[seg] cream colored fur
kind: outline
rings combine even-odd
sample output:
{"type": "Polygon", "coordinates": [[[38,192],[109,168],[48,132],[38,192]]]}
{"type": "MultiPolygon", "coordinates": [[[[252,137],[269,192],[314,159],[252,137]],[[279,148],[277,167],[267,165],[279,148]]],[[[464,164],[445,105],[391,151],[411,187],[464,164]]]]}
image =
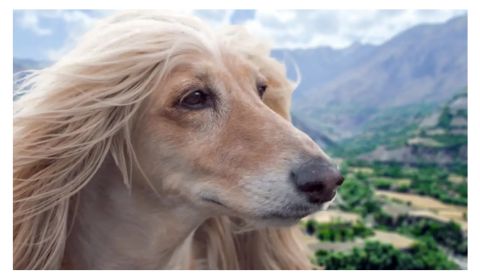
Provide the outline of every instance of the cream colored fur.
{"type": "MultiPolygon", "coordinates": [[[[86,252],[84,260],[75,254],[78,245],[69,241],[87,238],[80,233],[89,229],[82,226],[82,221],[95,220],[99,226],[111,231],[111,243],[118,237],[118,249],[131,250],[132,259],[138,256],[136,264],[116,260],[115,265],[105,263],[102,268],[253,269],[310,269],[312,266],[301,241],[299,227],[254,227],[241,217],[220,214],[211,215],[212,209],[196,211],[188,205],[174,213],[181,219],[185,219],[185,228],[178,228],[178,236],[161,233],[163,229],[158,225],[159,240],[170,240],[174,248],[161,244],[162,252],[157,259],[142,260],[141,252],[135,252],[134,244],[145,244],[141,237],[129,243],[123,241],[109,223],[94,213],[109,213],[94,199],[101,196],[96,191],[105,186],[103,180],[110,176],[109,188],[115,193],[115,187],[122,188],[115,203],[122,201],[129,205],[128,197],[139,197],[143,205],[151,205],[151,209],[177,209],[169,206],[175,200],[146,201],[153,196],[176,197],[174,183],[163,193],[146,173],[151,174],[139,162],[145,157],[136,155],[135,124],[145,116],[151,98],[169,77],[170,70],[194,49],[206,49],[210,53],[219,53],[218,45],[226,46],[254,65],[269,83],[269,91],[265,97],[264,103],[288,121],[290,98],[294,85],[287,80],[284,66],[269,57],[270,47],[237,28],[216,33],[195,18],[158,12],[121,12],[100,23],[82,39],[74,50],[52,66],[38,72],[28,78],[18,93],[25,95],[15,102],[14,125],[14,230],[14,269],[45,269],[78,268],[77,261],[89,267],[89,258],[95,259],[94,248],[86,252]],[[86,216],[88,207],[99,210],[86,216]],[[193,217],[190,223],[186,217],[193,217]]],[[[276,125],[295,134],[290,143],[300,143],[313,153],[322,154],[309,139],[282,120],[275,119],[276,125]]],[[[166,227],[184,221],[171,219],[165,211],[164,223],[159,217],[139,217],[137,223],[149,225],[156,219],[166,227]]],[[[122,209],[135,220],[135,216],[129,211],[137,206],[133,204],[122,209]]]]}

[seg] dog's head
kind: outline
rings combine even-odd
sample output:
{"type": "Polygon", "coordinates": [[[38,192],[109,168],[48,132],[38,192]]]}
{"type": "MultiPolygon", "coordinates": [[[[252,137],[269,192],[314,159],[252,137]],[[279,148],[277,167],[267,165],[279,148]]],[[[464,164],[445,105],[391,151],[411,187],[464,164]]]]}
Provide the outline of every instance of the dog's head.
{"type": "Polygon", "coordinates": [[[136,121],[134,135],[134,147],[141,167],[152,185],[161,192],[175,194],[185,199],[200,210],[239,217],[249,220],[282,223],[291,223],[323,207],[335,197],[337,187],[341,184],[343,179],[337,168],[323,151],[305,134],[294,127],[289,121],[288,108],[292,86],[286,77],[285,69],[276,61],[268,57],[268,52],[256,56],[239,46],[235,46],[233,39],[225,40],[229,36],[210,33],[201,30],[183,29],[173,37],[169,57],[162,63],[163,75],[160,85],[148,99],[142,117],[136,121]]]}

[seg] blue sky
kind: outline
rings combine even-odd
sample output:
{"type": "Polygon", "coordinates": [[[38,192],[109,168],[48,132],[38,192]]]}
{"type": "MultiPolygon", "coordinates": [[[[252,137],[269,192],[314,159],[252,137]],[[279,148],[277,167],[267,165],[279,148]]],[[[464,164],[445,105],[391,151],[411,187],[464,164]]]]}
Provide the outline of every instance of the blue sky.
{"type": "MultiPolygon", "coordinates": [[[[321,46],[329,46],[333,48],[343,48],[355,43],[380,44],[404,30],[421,23],[439,23],[467,12],[459,10],[182,10],[178,12],[192,14],[201,18],[216,27],[228,24],[242,24],[251,32],[259,36],[269,38],[275,48],[309,48],[321,46]]],[[[114,11],[98,10],[15,10],[13,16],[14,20],[13,41],[14,56],[18,58],[32,58],[38,60],[56,60],[74,46],[76,40],[98,20],[112,13],[114,11]]]]}

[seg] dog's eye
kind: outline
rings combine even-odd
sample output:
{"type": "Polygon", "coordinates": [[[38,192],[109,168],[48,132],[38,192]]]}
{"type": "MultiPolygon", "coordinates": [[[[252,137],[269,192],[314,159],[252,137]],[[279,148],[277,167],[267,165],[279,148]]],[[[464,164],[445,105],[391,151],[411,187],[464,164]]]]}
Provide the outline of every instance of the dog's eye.
{"type": "Polygon", "coordinates": [[[202,109],[213,106],[212,105],[212,100],[210,95],[200,90],[196,90],[186,95],[180,99],[179,104],[181,106],[188,109],[202,109]]]}
{"type": "Polygon", "coordinates": [[[267,90],[267,85],[265,84],[258,84],[257,87],[257,91],[261,99],[262,98],[263,98],[264,95],[266,90],[267,90]]]}

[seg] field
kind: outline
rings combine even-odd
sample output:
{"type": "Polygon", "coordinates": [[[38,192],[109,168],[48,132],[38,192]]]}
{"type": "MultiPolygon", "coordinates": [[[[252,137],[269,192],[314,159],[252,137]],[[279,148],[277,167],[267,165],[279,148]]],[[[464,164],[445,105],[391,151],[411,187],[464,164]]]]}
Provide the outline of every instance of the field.
{"type": "Polygon", "coordinates": [[[462,188],[450,188],[451,196],[459,197],[455,204],[445,202],[440,199],[432,197],[434,193],[441,192],[442,188],[435,188],[425,192],[418,192],[424,188],[415,184],[426,181],[435,182],[439,177],[448,179],[448,186],[462,186],[466,181],[466,177],[460,172],[433,168],[432,166],[420,167],[379,164],[366,165],[368,163],[349,165],[349,161],[342,161],[342,171],[347,177],[339,192],[339,196],[329,210],[316,213],[304,219],[301,224],[305,232],[305,241],[316,264],[329,269],[451,269],[466,268],[468,219],[466,205],[462,205],[461,201],[466,200],[466,193],[456,191],[462,188]],[[385,252],[391,254],[390,258],[369,259],[385,252]],[[368,258],[358,263],[355,260],[367,255],[368,258]],[[391,263],[391,259],[396,260],[400,261],[397,267],[391,263]],[[425,256],[419,261],[420,255],[425,256]]]}
{"type": "Polygon", "coordinates": [[[409,214],[411,215],[429,217],[443,222],[447,222],[451,220],[461,225],[463,230],[467,230],[468,226],[466,218],[467,208],[462,206],[450,205],[429,197],[406,193],[401,193],[389,191],[376,190],[375,194],[380,197],[384,197],[391,200],[406,203],[411,209],[409,214]]]}

